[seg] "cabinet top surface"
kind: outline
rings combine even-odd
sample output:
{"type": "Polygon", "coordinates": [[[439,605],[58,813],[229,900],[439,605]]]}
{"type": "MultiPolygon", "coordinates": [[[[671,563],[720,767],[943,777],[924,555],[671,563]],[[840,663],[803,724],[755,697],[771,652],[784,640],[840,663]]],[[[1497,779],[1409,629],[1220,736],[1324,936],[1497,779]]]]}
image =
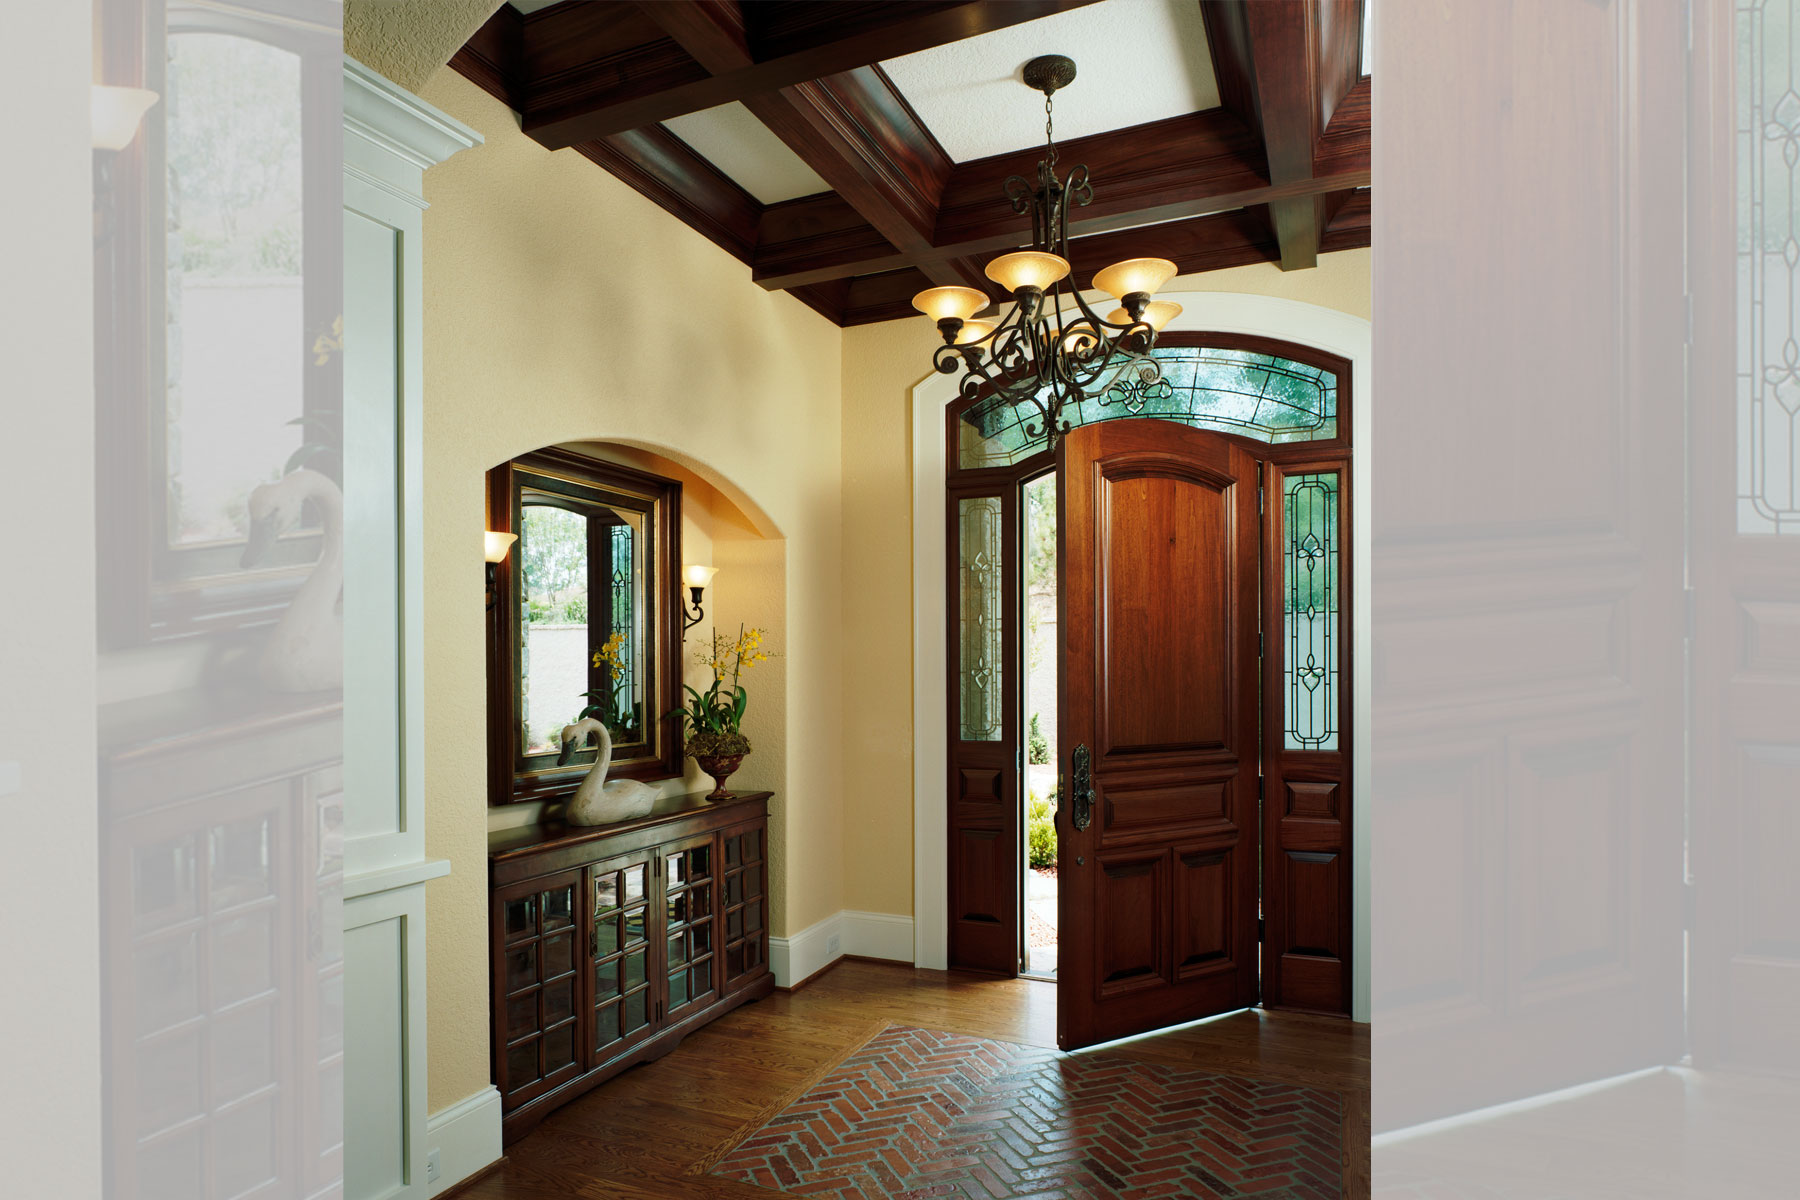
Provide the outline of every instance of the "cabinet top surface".
{"type": "Polygon", "coordinates": [[[560,821],[494,831],[488,836],[489,862],[501,862],[538,853],[549,849],[602,839],[687,817],[712,813],[727,814],[726,820],[760,816],[772,792],[739,792],[731,798],[717,801],[708,800],[704,791],[662,798],[645,816],[599,826],[572,826],[560,821]]]}

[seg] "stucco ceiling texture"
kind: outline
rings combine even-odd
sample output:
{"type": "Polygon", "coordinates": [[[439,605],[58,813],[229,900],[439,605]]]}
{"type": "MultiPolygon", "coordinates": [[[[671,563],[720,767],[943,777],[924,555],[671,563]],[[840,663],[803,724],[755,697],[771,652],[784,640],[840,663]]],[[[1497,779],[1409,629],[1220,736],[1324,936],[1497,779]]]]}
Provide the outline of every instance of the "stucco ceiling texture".
{"type": "Polygon", "coordinates": [[[343,31],[345,53],[411,92],[419,92],[434,73],[443,66],[500,6],[503,0],[346,0],[343,31]]]}
{"type": "Polygon", "coordinates": [[[888,61],[881,65],[951,158],[959,162],[1041,145],[1045,137],[1042,97],[1023,86],[1019,73],[1027,60],[1042,54],[1063,54],[1077,61],[1077,79],[1054,97],[1057,142],[1216,107],[1219,102],[1199,5],[1189,0],[1104,0],[1098,3],[888,61]]]}
{"type": "Polygon", "coordinates": [[[675,118],[663,123],[668,130],[763,203],[768,204],[831,190],[828,184],[778,137],[767,129],[742,103],[732,103],[675,118]]]}

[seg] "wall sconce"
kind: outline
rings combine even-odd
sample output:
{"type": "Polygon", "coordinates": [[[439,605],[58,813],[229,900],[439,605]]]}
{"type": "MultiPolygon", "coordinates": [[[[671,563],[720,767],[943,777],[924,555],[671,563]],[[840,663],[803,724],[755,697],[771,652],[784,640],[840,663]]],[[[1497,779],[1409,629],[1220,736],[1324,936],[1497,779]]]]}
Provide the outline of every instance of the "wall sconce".
{"type": "Polygon", "coordinates": [[[92,149],[115,152],[122,150],[135,139],[145,114],[159,98],[156,92],[141,88],[93,84],[91,95],[92,149]]]}
{"type": "Polygon", "coordinates": [[[686,586],[691,599],[692,613],[688,614],[689,602],[683,601],[683,635],[685,640],[685,633],[705,617],[702,603],[705,590],[716,573],[716,568],[702,565],[687,565],[683,571],[683,581],[686,586]]]}
{"type": "Polygon", "coordinates": [[[492,531],[485,531],[486,587],[486,607],[490,612],[497,602],[497,595],[495,590],[497,565],[508,557],[512,545],[517,539],[518,534],[492,531]]]}

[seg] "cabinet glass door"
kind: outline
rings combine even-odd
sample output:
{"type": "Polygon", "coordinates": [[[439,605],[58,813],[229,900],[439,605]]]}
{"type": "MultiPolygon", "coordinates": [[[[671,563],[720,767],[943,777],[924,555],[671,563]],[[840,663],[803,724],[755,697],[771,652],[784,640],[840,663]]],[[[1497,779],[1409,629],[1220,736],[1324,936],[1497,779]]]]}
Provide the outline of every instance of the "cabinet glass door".
{"type": "Polygon", "coordinates": [[[679,1020],[716,999],[719,984],[715,974],[717,938],[717,905],[713,839],[711,834],[662,847],[666,926],[666,1012],[670,1021],[679,1020]]]}
{"type": "Polygon", "coordinates": [[[503,991],[502,1087],[508,1107],[527,1101],[572,1077],[580,1070],[577,1037],[577,916],[575,904],[581,873],[573,870],[543,882],[502,893],[499,899],[504,942],[499,984],[503,991]]]}
{"type": "Polygon", "coordinates": [[[766,872],[763,832],[758,826],[725,833],[723,837],[724,862],[723,886],[725,987],[731,989],[761,973],[767,961],[766,900],[766,872]]]}
{"type": "Polygon", "coordinates": [[[656,989],[652,987],[660,965],[654,961],[656,922],[652,908],[654,852],[645,852],[596,864],[588,870],[593,913],[589,948],[594,984],[593,1062],[608,1060],[648,1035],[656,1021],[656,989]]]}

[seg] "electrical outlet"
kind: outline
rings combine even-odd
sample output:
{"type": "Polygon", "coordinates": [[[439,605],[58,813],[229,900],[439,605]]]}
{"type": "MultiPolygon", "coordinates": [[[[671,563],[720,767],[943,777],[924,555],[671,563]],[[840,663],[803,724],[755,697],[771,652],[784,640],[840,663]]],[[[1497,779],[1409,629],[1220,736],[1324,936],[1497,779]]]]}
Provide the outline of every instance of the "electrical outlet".
{"type": "Polygon", "coordinates": [[[428,1183],[436,1182],[440,1175],[440,1150],[432,1147],[428,1152],[426,1168],[426,1179],[428,1183]]]}
{"type": "Polygon", "coordinates": [[[834,958],[840,955],[841,951],[841,936],[834,934],[828,937],[827,944],[827,954],[829,958],[834,958]]]}

